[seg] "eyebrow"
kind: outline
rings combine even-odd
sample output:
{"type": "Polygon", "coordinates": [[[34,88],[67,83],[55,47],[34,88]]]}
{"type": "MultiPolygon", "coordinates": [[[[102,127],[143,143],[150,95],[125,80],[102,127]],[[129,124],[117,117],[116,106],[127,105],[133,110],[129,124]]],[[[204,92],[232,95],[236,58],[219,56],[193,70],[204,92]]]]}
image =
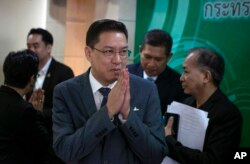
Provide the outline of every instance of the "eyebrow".
{"type": "MultiPolygon", "coordinates": [[[[105,46],[102,48],[107,48],[114,49],[114,47],[110,46],[105,46]]],[[[120,49],[126,49],[124,48],[128,49],[128,46],[125,46],[120,49]]]]}

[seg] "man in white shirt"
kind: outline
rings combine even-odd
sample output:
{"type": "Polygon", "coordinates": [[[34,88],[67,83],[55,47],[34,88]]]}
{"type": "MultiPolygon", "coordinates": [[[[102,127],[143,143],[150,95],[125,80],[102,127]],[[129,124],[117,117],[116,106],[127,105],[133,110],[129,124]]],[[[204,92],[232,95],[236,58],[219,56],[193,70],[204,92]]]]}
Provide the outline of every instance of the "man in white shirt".
{"type": "MultiPolygon", "coordinates": [[[[43,113],[45,117],[46,125],[51,135],[51,144],[52,142],[52,104],[53,92],[55,85],[59,84],[59,83],[73,77],[75,77],[71,68],[55,60],[51,55],[53,44],[53,37],[50,32],[44,29],[40,28],[34,28],[29,31],[29,32],[27,36],[27,48],[33,51],[38,55],[39,59],[39,70],[37,80],[35,84],[34,89],[37,89],[42,88],[45,92],[44,106],[43,113]]],[[[54,161],[54,156],[52,156],[52,159],[50,163],[56,163],[56,161],[54,161]]]]}

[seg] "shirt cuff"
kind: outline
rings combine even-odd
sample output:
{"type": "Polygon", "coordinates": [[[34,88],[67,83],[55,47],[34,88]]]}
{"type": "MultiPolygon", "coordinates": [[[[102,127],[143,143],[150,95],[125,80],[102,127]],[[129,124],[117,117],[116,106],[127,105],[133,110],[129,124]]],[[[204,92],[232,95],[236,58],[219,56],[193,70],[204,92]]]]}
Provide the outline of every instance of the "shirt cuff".
{"type": "Polygon", "coordinates": [[[122,115],[121,115],[119,112],[118,117],[122,124],[123,124],[128,120],[123,119],[122,115]]]}

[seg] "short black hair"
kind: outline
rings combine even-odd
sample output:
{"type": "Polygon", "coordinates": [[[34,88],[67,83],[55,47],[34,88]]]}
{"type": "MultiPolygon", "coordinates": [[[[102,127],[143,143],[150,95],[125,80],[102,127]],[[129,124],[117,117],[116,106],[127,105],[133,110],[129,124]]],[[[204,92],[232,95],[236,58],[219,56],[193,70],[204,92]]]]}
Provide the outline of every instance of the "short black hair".
{"type": "Polygon", "coordinates": [[[11,52],[9,53],[5,59],[3,66],[4,78],[4,83],[11,86],[19,88],[25,88],[29,81],[32,76],[32,75],[36,76],[38,72],[38,67],[39,61],[38,57],[33,51],[29,50],[21,50],[23,51],[11,52]]]}
{"type": "Polygon", "coordinates": [[[204,47],[195,47],[197,48],[190,49],[188,54],[195,53],[198,55],[196,60],[196,64],[202,69],[205,69],[210,71],[213,79],[214,85],[218,87],[220,84],[223,78],[225,69],[225,65],[223,57],[217,52],[214,50],[204,47]]]}
{"type": "Polygon", "coordinates": [[[166,53],[166,55],[170,55],[168,54],[170,53],[172,48],[173,40],[170,34],[167,32],[163,30],[159,29],[154,29],[149,31],[148,31],[145,35],[141,45],[142,49],[145,45],[145,44],[149,44],[149,45],[158,47],[162,46],[165,47],[166,53]]]}
{"type": "Polygon", "coordinates": [[[103,20],[98,20],[91,24],[87,32],[86,39],[86,45],[92,48],[93,48],[95,44],[99,41],[99,37],[101,33],[105,32],[114,31],[124,33],[125,36],[128,41],[128,33],[125,25],[121,22],[115,20],[107,19],[101,19],[103,20]]]}
{"type": "Polygon", "coordinates": [[[42,36],[42,40],[47,46],[48,44],[53,45],[53,38],[52,34],[48,31],[44,29],[40,28],[32,28],[29,32],[27,36],[28,37],[30,36],[28,35],[37,34],[42,36]]]}

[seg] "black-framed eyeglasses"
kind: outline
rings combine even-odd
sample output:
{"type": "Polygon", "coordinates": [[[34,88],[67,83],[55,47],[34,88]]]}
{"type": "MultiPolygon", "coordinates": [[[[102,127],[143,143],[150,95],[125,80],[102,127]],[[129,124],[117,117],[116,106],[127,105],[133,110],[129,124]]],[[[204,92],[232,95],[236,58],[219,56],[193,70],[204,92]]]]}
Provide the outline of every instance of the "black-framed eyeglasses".
{"type": "Polygon", "coordinates": [[[102,53],[106,56],[108,57],[112,57],[116,55],[116,53],[118,53],[120,57],[129,57],[131,53],[131,51],[127,49],[123,49],[123,50],[117,52],[112,49],[108,50],[100,50],[94,47],[92,48],[102,53]]]}

